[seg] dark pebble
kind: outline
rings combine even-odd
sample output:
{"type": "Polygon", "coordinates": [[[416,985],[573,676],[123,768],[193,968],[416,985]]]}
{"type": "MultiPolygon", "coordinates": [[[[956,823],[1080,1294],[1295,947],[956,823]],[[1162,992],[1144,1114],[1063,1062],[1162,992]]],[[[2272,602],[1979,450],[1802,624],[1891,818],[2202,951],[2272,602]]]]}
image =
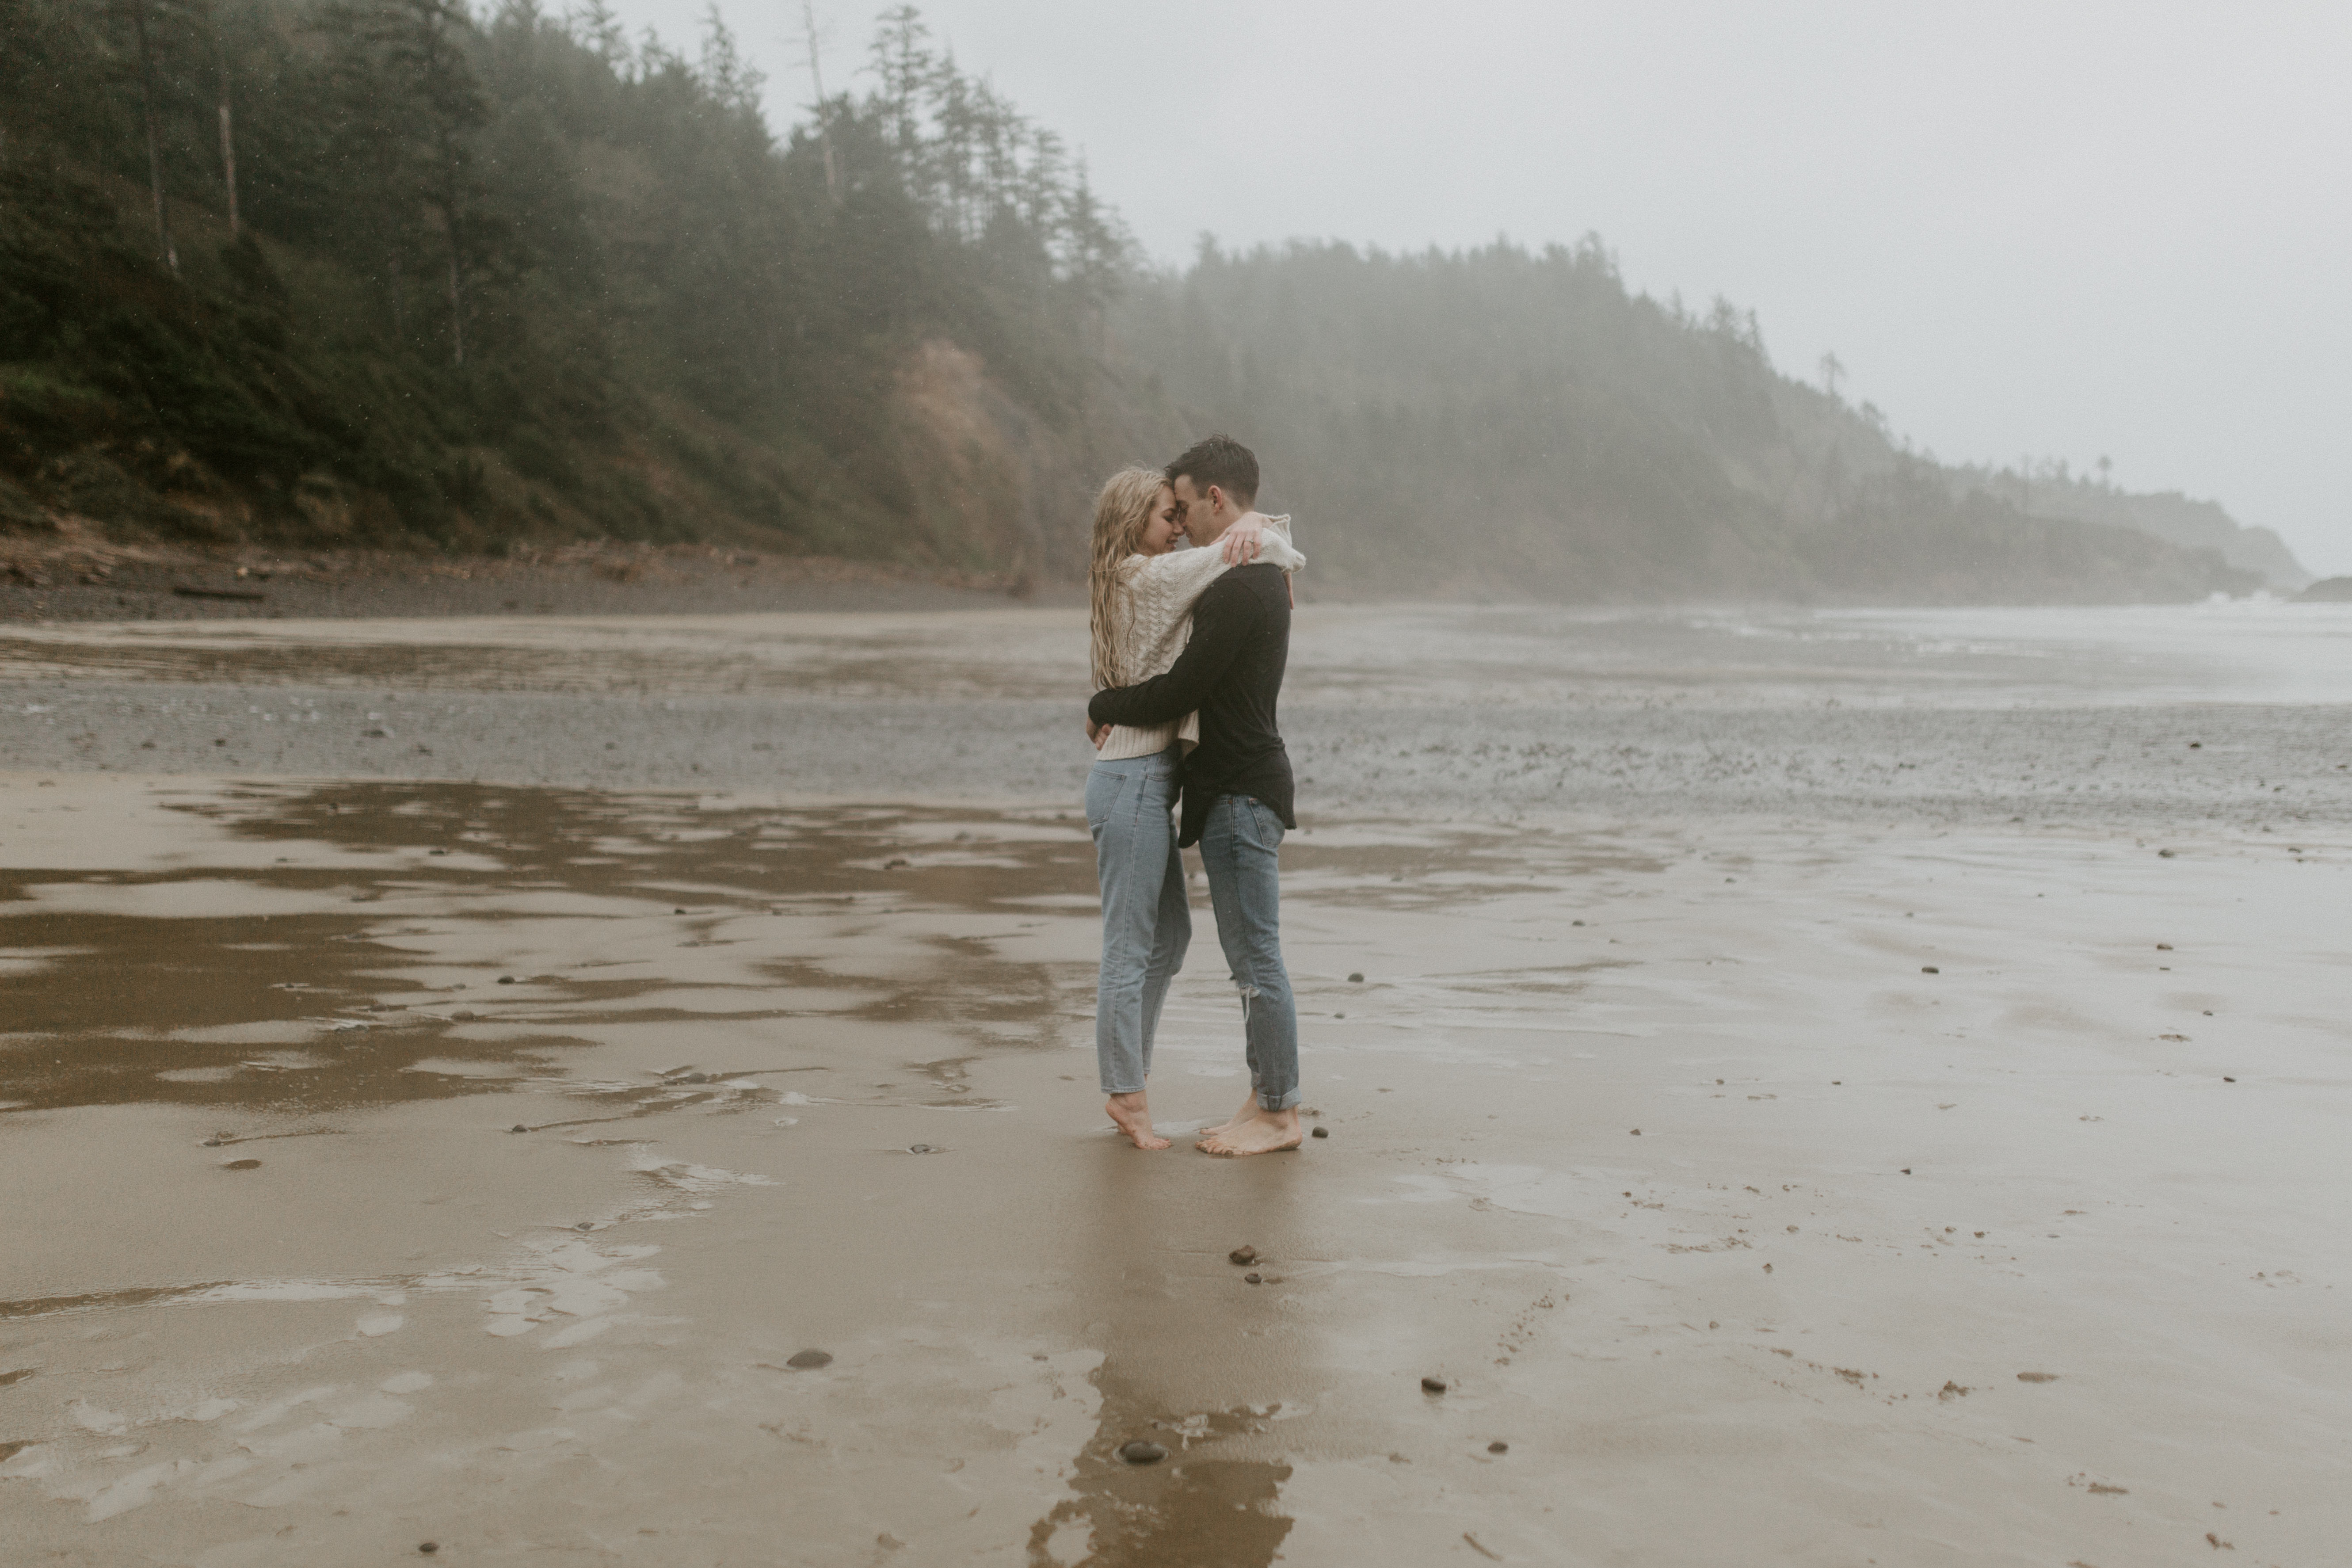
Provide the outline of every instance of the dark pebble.
{"type": "Polygon", "coordinates": [[[593,1222],[577,1222],[572,1228],[576,1230],[584,1232],[593,1229],[593,1222]]]}
{"type": "Polygon", "coordinates": [[[1123,1445],[1118,1451],[1119,1457],[1131,1465],[1146,1465],[1158,1463],[1168,1457],[1168,1450],[1160,1445],[1146,1440],[1135,1440],[1123,1445]]]}
{"type": "Polygon", "coordinates": [[[1365,976],[1360,973],[1351,973],[1348,977],[1349,984],[1360,984],[1363,982],[1365,976]]]}
{"type": "Polygon", "coordinates": [[[807,1370],[820,1368],[830,1364],[834,1358],[831,1353],[821,1350],[810,1349],[797,1352],[788,1359],[786,1366],[797,1370],[807,1370]]]}
{"type": "Polygon", "coordinates": [[[1922,966],[1921,973],[1930,974],[1936,974],[1940,973],[1939,968],[1932,965],[1922,966]]]}
{"type": "Polygon", "coordinates": [[[1901,1173],[1908,1175],[1913,1173],[1912,1168],[1906,1167],[1901,1169],[1901,1173]]]}
{"type": "Polygon", "coordinates": [[[935,1146],[923,1143],[908,1145],[908,1152],[916,1154],[926,1154],[940,1152],[935,1146]]]}
{"type": "Polygon", "coordinates": [[[688,912],[685,908],[681,907],[674,908],[674,913],[677,915],[684,915],[688,912]]]}
{"type": "Polygon", "coordinates": [[[1509,1447],[1507,1442],[1497,1440],[1489,1444],[1488,1452],[1497,1455],[1507,1453],[1509,1447]]]}
{"type": "Polygon", "coordinates": [[[1423,1392],[1433,1394],[1442,1394],[1447,1392],[1449,1385],[1448,1382],[1441,1377],[1424,1375],[1421,1380],[1421,1386],[1423,1392]]]}
{"type": "Polygon", "coordinates": [[[705,1083],[710,1081],[709,1075],[697,1071],[684,1074],[668,1080],[673,1083],[687,1084],[705,1083]]]}
{"type": "Polygon", "coordinates": [[[417,1549],[420,1553],[428,1554],[436,1553],[439,1549],[437,1542],[428,1541],[420,1543],[417,1549]]]}
{"type": "Polygon", "coordinates": [[[2224,1076],[2222,1079],[2225,1083],[2233,1083],[2237,1081],[2234,1077],[2224,1076]]]}
{"type": "Polygon", "coordinates": [[[227,1162],[223,1168],[229,1170],[247,1170],[260,1168],[262,1162],[257,1159],[247,1158],[227,1162]]]}
{"type": "Polygon", "coordinates": [[[1257,1260],[1259,1255],[1254,1246],[1246,1245],[1234,1250],[1229,1254],[1229,1261],[1235,1266],[1246,1266],[1257,1260]]]}
{"type": "Polygon", "coordinates": [[[1244,1276],[1244,1282],[1251,1285],[1256,1285],[1262,1283],[1262,1278],[1260,1274],[1253,1272],[1244,1276]]]}
{"type": "Polygon", "coordinates": [[[2160,942],[2156,944],[2157,951],[2173,951],[2173,945],[2168,942],[2160,942]]]}
{"type": "Polygon", "coordinates": [[[904,858],[893,858],[886,862],[885,869],[907,868],[910,866],[910,862],[904,858]]]}
{"type": "Polygon", "coordinates": [[[1630,1135],[1634,1136],[1642,1136],[1642,1131],[1637,1128],[1630,1131],[1630,1135]]]}
{"type": "Polygon", "coordinates": [[[201,1146],[207,1147],[222,1147],[233,1140],[222,1135],[215,1135],[202,1141],[201,1146]]]}
{"type": "Polygon", "coordinates": [[[529,1131],[527,1124],[518,1123],[512,1126],[509,1131],[513,1133],[525,1133],[529,1131]]]}
{"type": "Polygon", "coordinates": [[[497,983],[500,984],[511,984],[516,983],[518,977],[511,975],[501,975],[497,983]]]}
{"type": "Polygon", "coordinates": [[[1315,1138],[1321,1139],[1328,1138],[1329,1134],[1328,1129],[1318,1125],[1312,1131],[1310,1135],[1315,1138]]]}
{"type": "Polygon", "coordinates": [[[2175,858],[2176,851],[2169,848],[2163,848],[2158,851],[2159,858],[2175,858]]]}
{"type": "Polygon", "coordinates": [[[453,1021],[475,1021],[477,1015],[470,1010],[460,1009],[453,1012],[451,1017],[453,1021]]]}

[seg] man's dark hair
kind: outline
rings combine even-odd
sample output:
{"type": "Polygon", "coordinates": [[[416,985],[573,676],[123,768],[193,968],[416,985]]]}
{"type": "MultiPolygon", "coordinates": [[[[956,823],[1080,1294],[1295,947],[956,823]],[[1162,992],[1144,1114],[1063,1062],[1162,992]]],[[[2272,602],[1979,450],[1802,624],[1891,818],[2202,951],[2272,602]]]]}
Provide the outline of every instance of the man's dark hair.
{"type": "Polygon", "coordinates": [[[1197,491],[1213,485],[1221,489],[1238,506],[1246,510],[1255,504],[1259,484],[1259,464],[1252,451],[1224,434],[1213,434],[1200,440],[1167,466],[1165,474],[1171,486],[1179,478],[1192,478],[1197,491]]]}

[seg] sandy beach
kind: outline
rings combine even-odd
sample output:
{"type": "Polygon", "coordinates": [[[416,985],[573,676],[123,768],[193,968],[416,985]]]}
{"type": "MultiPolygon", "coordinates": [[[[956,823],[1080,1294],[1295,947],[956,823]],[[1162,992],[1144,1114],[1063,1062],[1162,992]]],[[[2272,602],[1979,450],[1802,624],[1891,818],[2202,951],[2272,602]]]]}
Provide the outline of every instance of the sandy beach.
{"type": "MultiPolygon", "coordinates": [[[[1512,609],[1302,608],[1284,716],[1303,786],[1284,883],[1314,1138],[1300,1153],[1232,1163],[1118,1143],[1093,1082],[1093,858],[1079,809],[1082,610],[0,626],[0,1527],[27,1560],[94,1565],[456,1563],[1202,1564],[1312,1563],[2328,1564],[2351,1524],[2352,1354],[2341,1331],[2352,1081],[2342,978],[2352,946],[2352,607],[2257,605],[2142,610],[1602,615],[1512,609]]],[[[1200,935],[1171,999],[1152,1096],[1164,1128],[1221,1120],[1241,1090],[1237,1016],[1194,879],[1200,935]]]]}

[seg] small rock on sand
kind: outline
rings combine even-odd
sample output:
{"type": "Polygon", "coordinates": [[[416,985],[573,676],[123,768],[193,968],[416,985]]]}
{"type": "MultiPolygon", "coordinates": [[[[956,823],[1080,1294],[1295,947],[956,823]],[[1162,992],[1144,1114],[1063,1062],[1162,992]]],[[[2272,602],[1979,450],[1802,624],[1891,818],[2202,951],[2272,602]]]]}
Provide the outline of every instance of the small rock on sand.
{"type": "Polygon", "coordinates": [[[1125,1444],[1118,1450],[1119,1457],[1130,1465],[1146,1465],[1157,1463],[1168,1457],[1168,1450],[1156,1443],[1139,1439],[1125,1444]]]}
{"type": "Polygon", "coordinates": [[[1424,1393],[1434,1394],[1443,1394],[1448,1391],[1449,1384],[1446,1379],[1433,1375],[1424,1375],[1420,1380],[1421,1387],[1424,1393]]]}
{"type": "Polygon", "coordinates": [[[1319,1139],[1327,1139],[1329,1135],[1328,1129],[1321,1126],[1316,1126],[1311,1132],[1311,1136],[1319,1139]]]}
{"type": "Polygon", "coordinates": [[[940,1152],[936,1146],[921,1143],[908,1145],[908,1152],[918,1154],[925,1154],[940,1152]]]}
{"type": "Polygon", "coordinates": [[[1262,1283],[1262,1275],[1253,1272],[1244,1276],[1245,1283],[1254,1286],[1262,1283]]]}
{"type": "Polygon", "coordinates": [[[518,1123],[511,1126],[509,1130],[511,1133],[525,1133],[529,1131],[527,1124],[518,1123]]]}
{"type": "Polygon", "coordinates": [[[260,1168],[262,1162],[257,1159],[247,1158],[228,1162],[222,1167],[226,1170],[236,1171],[249,1170],[260,1168]]]}
{"type": "Polygon", "coordinates": [[[1257,1260],[1259,1255],[1254,1246],[1246,1245],[1234,1250],[1229,1254],[1229,1261],[1235,1266],[1246,1266],[1257,1260]]]}
{"type": "Polygon", "coordinates": [[[2017,1374],[2017,1381],[2027,1383],[2046,1383],[2058,1381],[2058,1374],[2037,1372],[2022,1372],[2017,1374]]]}
{"type": "Polygon", "coordinates": [[[1930,974],[1940,973],[1939,967],[1932,965],[1922,966],[1921,973],[1930,974]]]}
{"type": "Polygon", "coordinates": [[[1350,973],[1348,977],[1349,984],[1360,984],[1365,980],[1362,973],[1359,972],[1350,973]]]}
{"type": "Polygon", "coordinates": [[[1506,1442],[1498,1440],[1490,1443],[1488,1447],[1488,1452],[1498,1455],[1508,1452],[1509,1445],[1506,1442]]]}
{"type": "Polygon", "coordinates": [[[795,1370],[809,1370],[829,1365],[834,1359],[830,1352],[814,1349],[808,1349],[795,1353],[787,1360],[786,1366],[795,1370]]]}

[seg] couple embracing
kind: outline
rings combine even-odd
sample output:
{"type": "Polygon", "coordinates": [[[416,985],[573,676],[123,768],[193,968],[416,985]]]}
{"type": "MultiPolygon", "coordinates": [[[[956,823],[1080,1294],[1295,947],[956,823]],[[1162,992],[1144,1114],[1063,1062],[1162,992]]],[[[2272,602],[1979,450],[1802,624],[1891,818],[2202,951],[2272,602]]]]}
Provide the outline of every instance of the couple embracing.
{"type": "Polygon", "coordinates": [[[1180,849],[1198,845],[1224,958],[1242,1001],[1251,1095],[1229,1121],[1200,1134],[1200,1149],[1234,1157],[1298,1148],[1302,1139],[1296,1009],[1280,948],[1277,852],[1286,829],[1294,828],[1292,773],[1276,720],[1293,606],[1287,574],[1305,565],[1282,519],[1255,511],[1259,470],[1255,455],[1230,437],[1210,436],[1162,469],[1127,468],[1107,482],[1097,503],[1090,575],[1093,695],[1086,728],[1097,751],[1087,784],[1087,816],[1097,851],[1104,923],[1096,1024],[1098,1065],[1113,1122],[1140,1150],[1170,1146],[1153,1129],[1145,1089],[1162,1002],[1190,943],[1191,916],[1180,849]]]}

